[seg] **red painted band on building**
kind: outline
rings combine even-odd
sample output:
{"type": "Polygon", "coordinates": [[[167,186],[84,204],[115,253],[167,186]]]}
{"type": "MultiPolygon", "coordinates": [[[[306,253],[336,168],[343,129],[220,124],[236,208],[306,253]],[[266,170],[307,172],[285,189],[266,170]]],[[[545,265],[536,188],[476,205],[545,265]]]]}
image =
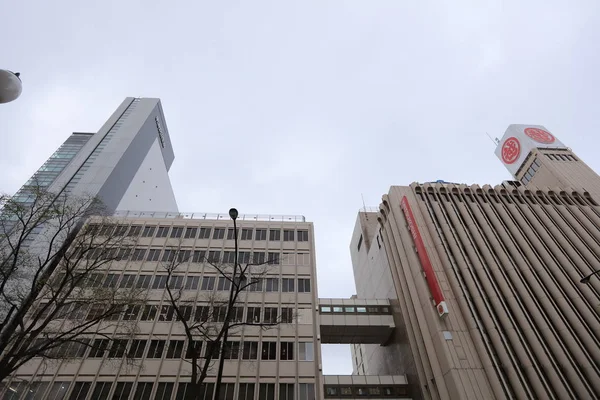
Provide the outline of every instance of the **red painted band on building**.
{"type": "Polygon", "coordinates": [[[438,313],[440,317],[448,314],[448,309],[441,289],[438,281],[436,277],[425,247],[410,205],[406,196],[403,196],[401,203],[401,207],[408,223],[408,226],[412,236],[422,268],[425,273],[426,280],[434,299],[438,313]]]}

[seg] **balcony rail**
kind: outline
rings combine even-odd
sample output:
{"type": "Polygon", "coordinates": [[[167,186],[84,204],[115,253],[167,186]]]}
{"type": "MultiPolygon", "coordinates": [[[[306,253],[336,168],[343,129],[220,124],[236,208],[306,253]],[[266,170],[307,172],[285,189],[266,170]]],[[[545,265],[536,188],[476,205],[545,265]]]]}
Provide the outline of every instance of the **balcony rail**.
{"type": "MultiPolygon", "coordinates": [[[[114,217],[133,218],[179,219],[193,219],[216,220],[230,220],[229,213],[193,213],[185,212],[181,213],[163,212],[135,211],[119,210],[114,213],[114,217]]],[[[240,214],[238,217],[238,221],[266,221],[275,222],[279,221],[284,222],[306,222],[305,216],[299,215],[277,215],[255,214],[240,214]]]]}

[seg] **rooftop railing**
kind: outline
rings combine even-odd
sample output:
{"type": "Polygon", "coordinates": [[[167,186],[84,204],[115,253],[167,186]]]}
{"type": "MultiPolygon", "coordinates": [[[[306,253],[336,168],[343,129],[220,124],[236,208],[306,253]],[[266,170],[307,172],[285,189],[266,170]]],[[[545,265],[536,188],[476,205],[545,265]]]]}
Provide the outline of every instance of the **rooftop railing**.
{"type": "MultiPolygon", "coordinates": [[[[156,212],[142,211],[115,211],[114,216],[128,218],[144,218],[167,219],[193,219],[216,220],[229,220],[231,219],[228,213],[185,213],[156,212]]],[[[305,216],[300,215],[277,215],[255,214],[240,214],[237,219],[240,221],[266,221],[275,222],[279,221],[284,222],[306,222],[305,216]]]]}

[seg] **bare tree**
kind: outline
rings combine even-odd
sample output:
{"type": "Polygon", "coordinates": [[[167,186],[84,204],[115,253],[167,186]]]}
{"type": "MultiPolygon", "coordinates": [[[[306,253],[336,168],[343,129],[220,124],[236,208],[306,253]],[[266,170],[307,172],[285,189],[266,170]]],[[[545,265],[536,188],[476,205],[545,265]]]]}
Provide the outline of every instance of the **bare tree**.
{"type": "Polygon", "coordinates": [[[114,287],[101,285],[101,279],[110,262],[128,257],[130,238],[114,227],[115,221],[107,219],[102,204],[96,198],[52,193],[38,188],[25,197],[0,196],[0,324],[0,383],[35,356],[45,360],[59,360],[77,357],[88,347],[96,346],[89,339],[91,335],[107,339],[101,345],[115,346],[123,344],[120,338],[131,336],[135,329],[134,323],[118,322],[118,315],[128,308],[139,306],[140,293],[133,289],[120,290],[114,287]],[[85,225],[91,217],[95,222],[85,225]]]}
{"type": "Polygon", "coordinates": [[[204,381],[220,357],[231,358],[231,355],[242,351],[239,342],[237,348],[232,348],[231,343],[227,341],[227,336],[246,326],[255,326],[265,330],[271,329],[283,323],[291,323],[297,316],[293,313],[275,316],[268,320],[242,318],[242,313],[245,293],[254,289],[262,289],[263,283],[275,260],[247,260],[237,265],[231,262],[220,262],[206,258],[202,260],[216,271],[216,281],[223,280],[223,296],[217,292],[210,292],[202,299],[187,298],[184,290],[176,277],[178,272],[190,257],[189,251],[181,249],[180,245],[172,249],[169,260],[162,264],[167,273],[166,292],[167,299],[173,309],[175,319],[181,324],[188,343],[185,359],[191,366],[191,377],[189,387],[185,395],[186,400],[204,398],[204,381]],[[201,356],[201,342],[207,343],[203,358],[201,356]],[[197,305],[193,313],[193,304],[197,305]]]}

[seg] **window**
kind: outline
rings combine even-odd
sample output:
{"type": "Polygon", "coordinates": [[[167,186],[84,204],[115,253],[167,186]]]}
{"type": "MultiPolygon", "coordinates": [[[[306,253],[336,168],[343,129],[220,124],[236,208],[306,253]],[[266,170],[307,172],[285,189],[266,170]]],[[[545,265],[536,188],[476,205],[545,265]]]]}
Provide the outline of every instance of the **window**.
{"type": "Polygon", "coordinates": [[[343,307],[339,306],[334,306],[333,308],[333,312],[336,313],[342,313],[343,311],[343,307]]]}
{"type": "Polygon", "coordinates": [[[267,230],[265,229],[256,229],[255,232],[255,240],[258,241],[262,241],[266,240],[267,230]]]}
{"type": "Polygon", "coordinates": [[[235,229],[231,228],[228,228],[227,233],[227,240],[234,240],[236,237],[235,233],[235,229]]]}
{"type": "Polygon", "coordinates": [[[294,391],[294,384],[292,383],[280,383],[279,390],[279,395],[278,399],[281,400],[295,400],[294,391]]]}
{"type": "Polygon", "coordinates": [[[141,306],[139,305],[127,305],[126,309],[123,316],[123,320],[133,320],[131,321],[137,320],[139,314],[141,310],[141,306]]]}
{"type": "Polygon", "coordinates": [[[181,249],[178,251],[176,256],[177,262],[181,263],[188,262],[191,258],[191,250],[185,249],[181,249]]]}
{"type": "Polygon", "coordinates": [[[238,395],[238,400],[254,400],[255,383],[241,383],[239,384],[238,395]]]}
{"type": "Polygon", "coordinates": [[[236,360],[239,358],[240,342],[238,341],[227,341],[224,350],[224,358],[227,359],[232,360],[236,360]]]}
{"type": "Polygon", "coordinates": [[[311,288],[310,279],[300,278],[298,280],[298,292],[302,293],[306,293],[311,292],[311,288]]]}
{"type": "Polygon", "coordinates": [[[276,265],[280,264],[280,253],[273,252],[269,252],[268,255],[268,264],[272,265],[276,265]]]}
{"type": "Polygon", "coordinates": [[[182,227],[173,227],[171,231],[170,237],[173,238],[181,238],[183,233],[184,228],[182,227]]]}
{"type": "Polygon", "coordinates": [[[261,359],[264,360],[276,360],[277,354],[277,342],[262,342],[262,348],[261,359]]]}
{"type": "Polygon", "coordinates": [[[297,400],[315,400],[315,395],[314,384],[312,383],[300,383],[299,386],[299,399],[297,400]]]}
{"type": "Polygon", "coordinates": [[[380,249],[381,249],[381,245],[379,235],[376,236],[378,247],[380,249]]]}
{"type": "Polygon", "coordinates": [[[243,228],[241,234],[241,240],[252,240],[252,237],[253,229],[249,228],[243,228]]]}
{"type": "Polygon", "coordinates": [[[283,234],[284,241],[294,241],[295,239],[295,231],[293,230],[285,230],[284,229],[283,234]]]}
{"type": "Polygon", "coordinates": [[[91,387],[91,382],[76,382],[74,385],[73,390],[70,395],[69,400],[85,400],[89,391],[91,387]]]}
{"type": "Polygon", "coordinates": [[[258,342],[251,341],[247,341],[243,343],[243,347],[242,358],[244,360],[254,360],[258,359],[258,342]]]}
{"type": "Polygon", "coordinates": [[[107,287],[116,288],[119,277],[119,275],[115,274],[108,274],[105,280],[104,279],[103,287],[107,287]]]}
{"type": "Polygon", "coordinates": [[[194,304],[191,302],[182,302],[178,309],[179,309],[179,313],[175,311],[175,317],[177,321],[182,321],[182,317],[185,321],[189,321],[191,317],[192,313],[193,306],[191,304],[194,304]],[[184,304],[189,304],[191,305],[182,305],[184,304]]]}
{"type": "Polygon", "coordinates": [[[142,261],[145,257],[146,253],[146,249],[144,248],[135,248],[133,251],[131,259],[133,261],[142,261]]]}
{"type": "Polygon", "coordinates": [[[162,358],[162,356],[164,349],[166,343],[165,340],[151,340],[147,356],[147,358],[162,358]]]}
{"type": "Polygon", "coordinates": [[[156,305],[145,305],[144,308],[141,318],[142,321],[154,321],[158,312],[158,306],[156,305]]]}
{"type": "Polygon", "coordinates": [[[132,340],[128,355],[131,358],[143,358],[144,353],[147,342],[146,340],[132,340]]]}
{"type": "Polygon", "coordinates": [[[238,255],[238,262],[241,263],[249,263],[250,261],[250,252],[248,251],[240,251],[238,255]]]}
{"type": "Polygon", "coordinates": [[[160,226],[159,226],[157,230],[157,232],[156,237],[160,238],[167,237],[170,227],[160,226]]]}
{"type": "Polygon", "coordinates": [[[119,248],[117,252],[116,251],[115,260],[118,261],[126,260],[129,258],[132,249],[127,247],[123,247],[125,248],[119,248]]]}
{"type": "Polygon", "coordinates": [[[119,382],[116,384],[116,388],[113,394],[112,399],[113,400],[128,400],[131,392],[132,391],[133,383],[131,382],[119,382]]]}
{"type": "Polygon", "coordinates": [[[117,225],[115,229],[114,234],[116,236],[123,236],[126,234],[128,230],[128,226],[124,225],[117,225]]]}
{"type": "Polygon", "coordinates": [[[281,239],[281,230],[277,229],[277,230],[270,229],[272,230],[269,230],[269,240],[272,241],[280,241],[281,239]]]}
{"type": "Polygon", "coordinates": [[[192,262],[197,263],[203,263],[206,257],[206,251],[204,250],[196,250],[193,252],[192,261],[192,262]]]}
{"type": "Polygon", "coordinates": [[[188,340],[188,345],[186,349],[185,358],[189,359],[193,358],[194,353],[196,354],[197,358],[199,357],[201,353],[202,343],[201,341],[197,341],[189,342],[188,340]]]}
{"type": "Polygon", "coordinates": [[[275,292],[279,291],[279,279],[277,278],[266,278],[266,291],[269,292],[275,292]]]}
{"type": "Polygon", "coordinates": [[[264,310],[264,317],[263,322],[268,323],[277,323],[278,321],[278,308],[276,307],[265,307],[264,310]]]}
{"type": "Polygon", "coordinates": [[[299,230],[298,229],[297,234],[298,235],[297,240],[300,242],[307,242],[308,240],[308,231],[306,230],[299,230]]]}
{"type": "Polygon", "coordinates": [[[209,227],[201,227],[200,229],[198,238],[201,239],[206,239],[210,238],[211,228],[209,227]]]}
{"type": "Polygon", "coordinates": [[[220,257],[221,255],[220,251],[209,251],[208,260],[208,262],[218,263],[220,261],[220,257]]]}
{"type": "Polygon", "coordinates": [[[223,263],[227,263],[234,264],[235,262],[235,252],[233,251],[224,251],[223,256],[223,263]]]}
{"type": "Polygon", "coordinates": [[[355,307],[351,306],[348,306],[344,307],[344,312],[347,313],[354,313],[355,311],[355,307]]]}
{"type": "Polygon", "coordinates": [[[233,307],[231,312],[230,321],[233,322],[243,322],[243,316],[244,308],[242,307],[233,307]]]}
{"type": "Polygon", "coordinates": [[[263,290],[263,279],[261,278],[251,278],[248,288],[250,292],[262,292],[263,290]]]}
{"type": "Polygon", "coordinates": [[[106,339],[96,339],[93,343],[90,350],[88,357],[93,358],[102,358],[109,345],[109,341],[106,339]]]}
{"type": "Polygon", "coordinates": [[[152,289],[165,289],[168,276],[166,275],[155,275],[152,287],[152,289]]]}
{"type": "Polygon", "coordinates": [[[151,283],[152,277],[151,275],[140,275],[137,280],[135,286],[137,288],[149,288],[151,283]]]}
{"type": "Polygon", "coordinates": [[[314,361],[314,354],[313,356],[314,350],[314,346],[313,342],[300,342],[298,343],[299,347],[298,358],[301,361],[314,361]]]}
{"type": "Polygon", "coordinates": [[[214,228],[213,235],[213,239],[223,239],[225,234],[225,229],[223,228],[214,228]]]}
{"type": "Polygon", "coordinates": [[[224,277],[219,277],[217,286],[217,290],[221,291],[226,290],[230,290],[231,286],[231,281],[228,279],[224,277]]]}
{"type": "Polygon", "coordinates": [[[265,253],[263,252],[253,252],[253,257],[252,255],[253,263],[253,264],[260,265],[265,263],[265,253]]]}
{"type": "Polygon", "coordinates": [[[356,308],[357,313],[366,313],[367,311],[366,307],[359,307],[361,306],[357,307],[356,308]]]}
{"type": "Polygon", "coordinates": [[[261,400],[275,400],[275,384],[269,383],[260,383],[259,386],[259,395],[258,399],[261,400]]]}
{"type": "Polygon", "coordinates": [[[151,398],[151,394],[153,387],[153,383],[147,382],[141,383],[141,382],[137,384],[137,385],[134,397],[134,400],[144,400],[149,399],[151,398]]]}
{"type": "Polygon", "coordinates": [[[294,253],[284,252],[283,254],[282,265],[296,265],[295,256],[297,255],[294,253]]]}
{"type": "Polygon", "coordinates": [[[182,353],[184,344],[184,340],[170,340],[169,343],[167,350],[166,358],[176,359],[181,358],[182,353]]]}
{"type": "Polygon", "coordinates": [[[119,285],[119,288],[131,288],[134,286],[134,282],[136,277],[136,275],[128,274],[123,275],[123,276],[119,285]]]}
{"type": "Polygon", "coordinates": [[[225,322],[227,311],[227,306],[215,306],[217,307],[213,307],[213,322],[225,322]]]}
{"type": "Polygon", "coordinates": [[[194,320],[198,322],[207,322],[210,314],[210,307],[206,306],[197,306],[196,309],[195,313],[194,320]]]}
{"type": "Polygon", "coordinates": [[[220,386],[219,399],[216,400],[234,400],[234,393],[235,383],[222,383],[220,386]]]}
{"type": "Polygon", "coordinates": [[[150,249],[148,252],[148,254],[146,260],[149,261],[158,261],[159,259],[160,254],[161,250],[159,249],[150,249]]]}
{"type": "Polygon", "coordinates": [[[249,323],[256,324],[260,323],[260,319],[261,309],[260,307],[248,307],[247,311],[246,322],[249,323]]]}
{"type": "Polygon", "coordinates": [[[107,399],[110,391],[111,390],[112,382],[96,382],[96,384],[92,393],[91,398],[92,399],[107,399]]]}
{"type": "Polygon", "coordinates": [[[282,278],[281,282],[282,284],[282,292],[294,292],[294,278],[282,278]]]}
{"type": "Polygon", "coordinates": [[[195,239],[197,235],[198,229],[195,227],[187,227],[185,231],[185,233],[184,238],[189,239],[195,239]]]}
{"type": "Polygon", "coordinates": [[[285,307],[284,306],[281,310],[281,323],[292,323],[293,321],[293,308],[285,307]]]}
{"type": "Polygon", "coordinates": [[[173,249],[171,249],[167,248],[166,250],[165,248],[161,261],[164,262],[171,262],[175,259],[176,251],[173,249]]]}
{"type": "Polygon", "coordinates": [[[169,279],[169,287],[172,289],[181,289],[183,286],[184,276],[180,275],[172,275],[169,279]]]}
{"type": "Polygon", "coordinates": [[[198,276],[188,276],[186,280],[185,287],[186,290],[197,290],[199,285],[199,281],[200,277],[198,276]]]}
{"type": "Polygon", "coordinates": [[[203,278],[201,286],[201,290],[213,290],[215,285],[215,277],[203,277],[203,278]]]}
{"type": "Polygon", "coordinates": [[[165,305],[164,305],[160,308],[160,312],[158,317],[158,321],[172,321],[173,319],[174,314],[174,310],[173,306],[165,305]]]}
{"type": "Polygon", "coordinates": [[[285,360],[289,361],[294,360],[294,348],[295,342],[281,342],[280,345],[280,360],[285,360]]]}

